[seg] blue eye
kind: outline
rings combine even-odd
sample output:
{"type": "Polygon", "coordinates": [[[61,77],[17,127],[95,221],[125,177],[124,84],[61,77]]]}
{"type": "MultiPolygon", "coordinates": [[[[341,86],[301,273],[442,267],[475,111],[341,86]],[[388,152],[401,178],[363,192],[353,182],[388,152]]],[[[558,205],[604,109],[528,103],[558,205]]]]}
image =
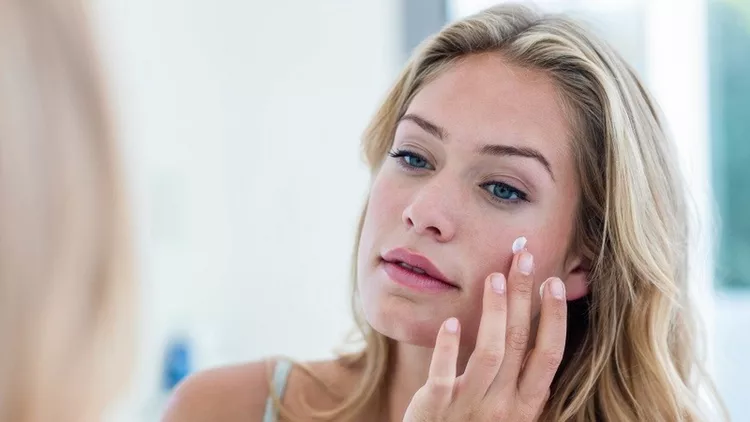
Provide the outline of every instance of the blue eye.
{"type": "Polygon", "coordinates": [[[389,153],[389,156],[399,159],[401,165],[413,169],[420,169],[433,170],[434,168],[425,158],[418,154],[411,152],[403,150],[397,150],[389,153]]]}
{"type": "Polygon", "coordinates": [[[429,165],[425,160],[420,157],[413,155],[407,155],[403,157],[403,158],[406,163],[413,167],[421,168],[425,168],[429,165]]]}
{"type": "Polygon", "coordinates": [[[490,182],[481,186],[492,195],[494,199],[504,202],[512,202],[525,201],[527,197],[525,193],[504,183],[496,182],[490,182]]]}

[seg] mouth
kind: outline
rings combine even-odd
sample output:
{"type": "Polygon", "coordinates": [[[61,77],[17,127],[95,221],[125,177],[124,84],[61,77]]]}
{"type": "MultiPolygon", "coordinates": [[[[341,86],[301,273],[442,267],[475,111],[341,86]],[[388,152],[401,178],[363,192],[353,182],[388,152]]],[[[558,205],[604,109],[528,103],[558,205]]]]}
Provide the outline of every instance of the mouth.
{"type": "Polygon", "coordinates": [[[400,266],[410,271],[414,272],[418,274],[427,275],[427,272],[421,268],[409,265],[408,263],[402,261],[398,261],[393,263],[400,266]]]}
{"type": "Polygon", "coordinates": [[[404,284],[410,287],[417,287],[425,289],[451,289],[460,288],[457,284],[449,280],[428,258],[404,248],[398,248],[390,251],[382,256],[382,260],[386,266],[386,271],[391,278],[400,284],[404,284]]]}

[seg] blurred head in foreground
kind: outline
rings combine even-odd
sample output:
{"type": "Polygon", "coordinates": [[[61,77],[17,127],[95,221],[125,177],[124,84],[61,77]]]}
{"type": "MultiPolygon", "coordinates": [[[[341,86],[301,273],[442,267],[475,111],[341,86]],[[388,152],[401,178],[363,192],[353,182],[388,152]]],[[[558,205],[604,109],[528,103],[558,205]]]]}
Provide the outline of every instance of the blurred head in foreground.
{"type": "Polygon", "coordinates": [[[104,407],[122,385],[128,371],[132,333],[130,323],[133,292],[131,260],[120,165],[112,133],[99,66],[83,4],[73,1],[31,0],[0,0],[0,347],[0,421],[96,421],[104,407]]]}

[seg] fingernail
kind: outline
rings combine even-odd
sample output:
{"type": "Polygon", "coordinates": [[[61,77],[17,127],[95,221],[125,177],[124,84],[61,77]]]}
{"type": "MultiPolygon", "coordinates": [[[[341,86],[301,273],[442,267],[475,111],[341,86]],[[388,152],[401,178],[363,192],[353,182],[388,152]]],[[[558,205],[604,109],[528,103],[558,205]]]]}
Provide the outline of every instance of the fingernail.
{"type": "Polygon", "coordinates": [[[504,294],[506,285],[505,281],[505,277],[501,274],[493,274],[491,277],[491,284],[492,288],[495,292],[499,294],[504,294]]]}
{"type": "Polygon", "coordinates": [[[456,333],[458,330],[458,320],[454,317],[452,317],[447,320],[446,319],[445,326],[446,330],[451,333],[456,333]]]}
{"type": "Polygon", "coordinates": [[[550,291],[554,298],[560,300],[564,299],[565,295],[565,290],[564,285],[558,277],[552,280],[550,287],[550,291]]]}
{"type": "Polygon", "coordinates": [[[516,254],[525,248],[526,242],[527,244],[527,239],[523,236],[516,238],[513,243],[512,248],[513,253],[516,254]]]}
{"type": "Polygon", "coordinates": [[[550,279],[546,279],[540,286],[539,290],[539,294],[542,299],[544,295],[544,291],[547,284],[550,279]]]}
{"type": "Polygon", "coordinates": [[[518,268],[521,273],[525,275],[530,275],[533,269],[533,257],[529,252],[525,252],[518,258],[518,268]]]}

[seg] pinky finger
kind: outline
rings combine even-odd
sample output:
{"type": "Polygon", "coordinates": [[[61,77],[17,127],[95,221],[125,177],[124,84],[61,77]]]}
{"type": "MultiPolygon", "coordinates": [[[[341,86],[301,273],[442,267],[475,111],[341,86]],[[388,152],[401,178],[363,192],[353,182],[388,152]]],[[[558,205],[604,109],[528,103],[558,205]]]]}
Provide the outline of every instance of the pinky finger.
{"type": "Polygon", "coordinates": [[[536,421],[540,421],[543,413],[546,407],[547,407],[547,403],[550,397],[551,391],[548,389],[541,405],[534,419],[532,420],[536,421]]]}
{"type": "Polygon", "coordinates": [[[435,346],[430,365],[428,379],[425,385],[426,389],[426,394],[432,406],[435,406],[441,409],[446,406],[451,402],[456,378],[456,369],[460,338],[460,324],[456,318],[449,318],[442,325],[438,333],[435,346]]]}

